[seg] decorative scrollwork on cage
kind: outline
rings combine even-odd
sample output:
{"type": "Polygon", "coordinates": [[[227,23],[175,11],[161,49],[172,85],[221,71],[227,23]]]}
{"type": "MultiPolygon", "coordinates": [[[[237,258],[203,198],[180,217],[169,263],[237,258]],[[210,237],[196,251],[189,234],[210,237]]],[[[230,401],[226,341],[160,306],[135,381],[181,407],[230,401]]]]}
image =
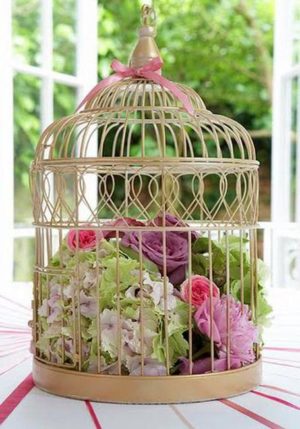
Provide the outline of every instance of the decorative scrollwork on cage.
{"type": "Polygon", "coordinates": [[[230,396],[253,388],[260,381],[261,322],[269,309],[265,300],[257,257],[258,169],[253,142],[245,129],[233,120],[214,114],[207,110],[201,98],[190,88],[169,82],[168,88],[158,79],[141,76],[149,65],[148,61],[159,55],[154,39],[154,29],[147,24],[142,27],[138,44],[132,56],[127,77],[116,77],[116,81],[92,92],[81,110],[50,125],[41,136],[31,171],[31,178],[36,234],[36,258],[34,292],[34,375],[37,385],[53,393],[102,401],[123,402],[184,402],[230,396]]]}

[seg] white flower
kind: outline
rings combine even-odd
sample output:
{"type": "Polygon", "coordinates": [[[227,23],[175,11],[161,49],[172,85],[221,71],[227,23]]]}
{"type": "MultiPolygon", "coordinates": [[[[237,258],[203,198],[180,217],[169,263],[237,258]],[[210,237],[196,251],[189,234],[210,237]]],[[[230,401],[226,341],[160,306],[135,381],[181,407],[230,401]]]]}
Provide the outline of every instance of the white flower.
{"type": "MultiPolygon", "coordinates": [[[[165,287],[164,283],[162,279],[156,280],[152,280],[148,272],[144,272],[144,280],[143,282],[145,293],[149,295],[153,301],[155,305],[159,307],[160,310],[164,311],[165,291],[165,287]]],[[[167,309],[170,310],[174,309],[176,306],[176,299],[173,293],[174,289],[173,285],[169,282],[167,282],[166,287],[166,295],[167,309]]]]}
{"type": "Polygon", "coordinates": [[[140,292],[140,286],[137,284],[135,284],[127,289],[125,293],[125,297],[128,298],[135,300],[137,300],[140,295],[139,290],[140,292]]]}
{"type": "Polygon", "coordinates": [[[73,341],[72,339],[68,339],[64,338],[63,341],[61,337],[56,341],[55,345],[55,349],[53,346],[52,348],[52,352],[57,351],[61,354],[62,347],[64,347],[65,353],[71,355],[74,353],[74,348],[73,341]]]}
{"type": "Polygon", "coordinates": [[[46,331],[44,331],[42,335],[43,335],[44,338],[51,338],[56,337],[61,335],[61,322],[56,322],[49,324],[49,325],[46,331]]]}
{"type": "Polygon", "coordinates": [[[72,279],[69,285],[65,287],[64,286],[63,293],[65,298],[67,299],[71,299],[73,296],[75,288],[75,281],[72,279]]]}
{"type": "Polygon", "coordinates": [[[60,299],[60,295],[57,292],[57,287],[50,290],[50,299],[43,299],[42,305],[39,307],[38,312],[39,316],[43,317],[47,317],[47,322],[50,323],[60,320],[60,319],[62,315],[62,303],[60,299]]]}
{"type": "Polygon", "coordinates": [[[85,295],[84,291],[82,289],[80,292],[80,311],[83,316],[90,318],[96,317],[97,311],[97,305],[96,298],[89,296],[85,295]]]}
{"type": "Polygon", "coordinates": [[[59,282],[57,282],[57,276],[54,276],[49,282],[50,297],[61,294],[62,287],[61,286],[59,282]]]}
{"type": "Polygon", "coordinates": [[[117,311],[105,309],[100,315],[101,329],[101,347],[104,352],[108,352],[112,358],[117,357],[118,353],[118,315],[117,311]]]}
{"type": "Polygon", "coordinates": [[[38,311],[39,316],[43,317],[47,317],[48,315],[48,301],[45,297],[45,299],[43,299],[42,304],[39,308],[38,311]]]}
{"type": "Polygon", "coordinates": [[[82,282],[83,288],[88,289],[95,286],[97,281],[97,273],[96,269],[89,269],[85,274],[82,282]]]}
{"type": "Polygon", "coordinates": [[[50,312],[49,316],[47,317],[47,321],[50,325],[51,324],[56,321],[60,320],[60,319],[62,315],[62,308],[57,306],[58,307],[53,307],[50,312]]]}
{"type": "MultiPolygon", "coordinates": [[[[176,297],[173,295],[168,295],[166,300],[167,304],[167,309],[168,311],[172,310],[176,307],[177,303],[176,297]]],[[[162,298],[159,304],[159,307],[163,312],[165,307],[164,301],[165,302],[164,298],[162,298]]]]}
{"type": "MultiPolygon", "coordinates": [[[[166,367],[161,363],[158,360],[150,358],[145,358],[144,360],[143,371],[143,375],[148,376],[159,376],[166,375],[166,367]]],[[[142,360],[141,356],[135,356],[133,357],[128,359],[127,362],[127,367],[131,376],[137,376],[142,375],[142,360]]]]}
{"type": "Polygon", "coordinates": [[[128,346],[129,350],[130,350],[135,353],[140,353],[141,351],[140,329],[140,324],[139,322],[135,322],[131,320],[125,320],[122,324],[122,342],[124,346],[128,346]]]}
{"type": "Polygon", "coordinates": [[[151,356],[153,349],[153,338],[158,334],[147,326],[147,319],[144,320],[143,339],[143,344],[142,341],[142,334],[141,323],[137,321],[128,320],[128,319],[123,321],[122,326],[122,343],[124,351],[123,354],[128,354],[136,353],[140,354],[142,351],[142,344],[143,346],[143,352],[145,356],[151,356]]]}

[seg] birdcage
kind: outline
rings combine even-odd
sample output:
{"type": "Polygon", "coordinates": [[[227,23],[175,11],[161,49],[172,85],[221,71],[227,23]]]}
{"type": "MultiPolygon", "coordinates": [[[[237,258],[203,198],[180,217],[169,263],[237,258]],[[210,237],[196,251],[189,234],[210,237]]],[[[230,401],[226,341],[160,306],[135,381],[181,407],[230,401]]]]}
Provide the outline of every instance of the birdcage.
{"type": "Polygon", "coordinates": [[[31,178],[36,236],[36,260],[34,282],[33,323],[34,380],[38,387],[58,395],[102,401],[129,403],[158,403],[189,402],[232,396],[250,390],[259,383],[261,375],[260,345],[261,341],[260,316],[258,306],[261,286],[259,278],[257,256],[258,169],[253,142],[245,129],[233,120],[209,112],[200,97],[190,88],[168,81],[161,75],[159,51],[155,43],[154,11],[144,5],[138,43],[130,58],[130,68],[115,62],[116,74],[102,82],[90,92],[76,113],[56,121],[45,130],[39,142],[31,171],[31,178]]]}

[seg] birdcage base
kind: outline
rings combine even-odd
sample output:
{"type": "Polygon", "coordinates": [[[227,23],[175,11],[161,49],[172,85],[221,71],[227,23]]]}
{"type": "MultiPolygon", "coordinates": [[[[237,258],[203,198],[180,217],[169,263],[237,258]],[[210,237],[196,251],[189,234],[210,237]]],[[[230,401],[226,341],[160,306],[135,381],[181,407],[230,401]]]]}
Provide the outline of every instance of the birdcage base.
{"type": "Polygon", "coordinates": [[[262,364],[261,359],[254,363],[239,369],[216,373],[186,376],[160,376],[154,377],[103,375],[84,373],[60,368],[45,364],[35,359],[33,365],[33,378],[37,387],[50,393],[66,397],[102,402],[140,404],[200,402],[201,401],[230,397],[244,393],[256,387],[261,382],[262,364]]]}

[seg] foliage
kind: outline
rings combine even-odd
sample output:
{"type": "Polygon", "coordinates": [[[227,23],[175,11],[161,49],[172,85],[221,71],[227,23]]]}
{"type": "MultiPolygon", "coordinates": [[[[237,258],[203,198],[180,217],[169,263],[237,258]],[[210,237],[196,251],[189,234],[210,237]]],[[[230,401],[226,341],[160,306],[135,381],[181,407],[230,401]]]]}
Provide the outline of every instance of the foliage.
{"type": "Polygon", "coordinates": [[[251,293],[252,276],[255,275],[255,266],[257,271],[257,305],[255,317],[257,324],[261,326],[269,324],[269,318],[273,308],[269,305],[265,296],[265,285],[268,275],[268,271],[266,266],[261,259],[255,261],[249,257],[249,242],[247,239],[234,236],[229,236],[221,239],[220,242],[203,237],[198,238],[193,245],[192,267],[195,274],[203,275],[209,278],[209,273],[210,261],[209,252],[211,248],[212,277],[214,282],[224,294],[228,291],[237,299],[252,307],[254,298],[251,293]]]}
{"type": "Polygon", "coordinates": [[[167,291],[165,296],[165,282],[156,269],[152,272],[144,269],[136,259],[125,256],[117,256],[117,247],[114,239],[109,242],[103,239],[97,244],[98,252],[93,248],[75,251],[68,248],[65,241],[50,262],[50,268],[59,266],[61,272],[41,277],[42,289],[42,304],[37,308],[42,329],[37,346],[46,358],[50,345],[52,352],[51,358],[55,362],[62,359],[62,343],[61,336],[64,335],[65,355],[69,363],[74,362],[76,343],[73,330],[75,313],[79,316],[81,326],[82,348],[85,361],[82,369],[95,372],[95,361],[99,352],[102,362],[102,370],[114,374],[117,365],[118,349],[121,348],[122,370],[124,374],[132,373],[132,367],[136,361],[140,365],[142,355],[156,367],[165,369],[167,355],[171,366],[175,364],[179,357],[187,355],[188,343],[183,335],[188,329],[188,305],[180,300],[171,283],[166,283],[167,291]],[[168,305],[168,325],[166,330],[164,305],[168,305]],[[168,343],[169,355],[165,352],[168,343]],[[100,330],[100,341],[96,338],[100,330]],[[119,340],[119,328],[122,335],[119,340]],[[68,275],[64,275],[64,270],[67,270],[68,275]],[[115,363],[114,369],[109,367],[115,363]],[[81,280],[78,284],[78,274],[81,280]]]}
{"type": "MultiPolygon", "coordinates": [[[[264,285],[267,273],[264,264],[259,261],[257,270],[258,304],[256,312],[253,271],[256,261],[249,256],[249,241],[232,235],[210,241],[205,236],[195,237],[192,248],[192,274],[201,274],[201,276],[191,276],[185,271],[184,282],[176,288],[168,278],[163,278],[157,271],[147,270],[142,261],[117,253],[124,238],[112,238],[108,241],[95,232],[88,234],[83,230],[79,231],[78,246],[74,248],[72,238],[76,230],[71,229],[47,268],[55,267],[59,269],[47,275],[41,275],[41,301],[38,308],[39,322],[39,339],[37,346],[43,357],[55,363],[76,363],[75,352],[79,350],[75,334],[76,326],[80,322],[81,353],[84,358],[83,370],[95,373],[98,358],[102,361],[103,373],[115,374],[119,363],[123,374],[137,375],[140,371],[141,358],[152,367],[150,375],[166,374],[166,369],[169,365],[172,374],[185,373],[188,353],[190,345],[194,364],[206,366],[195,368],[194,373],[203,373],[209,370],[207,366],[211,348],[210,339],[213,335],[216,362],[219,366],[216,370],[234,369],[255,360],[253,346],[261,343],[262,328],[271,309],[264,296],[264,285]],[[208,284],[211,270],[217,294],[210,294],[208,285],[205,294],[203,280],[208,284]],[[199,267],[193,256],[202,255],[203,260],[199,267]],[[231,366],[227,368],[227,360],[230,353],[231,366]],[[228,350],[228,331],[232,334],[228,350]],[[184,284],[188,289],[186,297],[183,291],[184,284]],[[244,271],[241,276],[241,263],[244,271]],[[64,356],[62,348],[66,351],[64,356]]],[[[168,272],[172,262],[167,258],[164,269],[168,272]]],[[[175,240],[179,243],[181,235],[177,232],[175,240]]],[[[186,261],[185,256],[181,254],[181,260],[186,261]]]]}
{"type": "MultiPolygon", "coordinates": [[[[198,2],[191,0],[163,0],[155,2],[158,18],[158,32],[157,39],[165,64],[165,74],[176,81],[184,82],[202,95],[209,109],[231,116],[243,122],[246,127],[253,129],[260,127],[270,127],[270,95],[268,91],[270,83],[265,76],[267,69],[270,74],[272,47],[272,34],[273,2],[269,0],[254,0],[243,9],[238,6],[245,3],[239,0],[205,0],[198,2]],[[256,22],[249,25],[249,17],[256,22]]],[[[140,1],[122,1],[122,8],[118,7],[119,0],[105,0],[100,2],[99,37],[99,75],[104,76],[110,73],[110,61],[116,57],[126,63],[130,52],[136,40],[136,30],[139,25],[139,17],[137,11],[140,1]]]]}

